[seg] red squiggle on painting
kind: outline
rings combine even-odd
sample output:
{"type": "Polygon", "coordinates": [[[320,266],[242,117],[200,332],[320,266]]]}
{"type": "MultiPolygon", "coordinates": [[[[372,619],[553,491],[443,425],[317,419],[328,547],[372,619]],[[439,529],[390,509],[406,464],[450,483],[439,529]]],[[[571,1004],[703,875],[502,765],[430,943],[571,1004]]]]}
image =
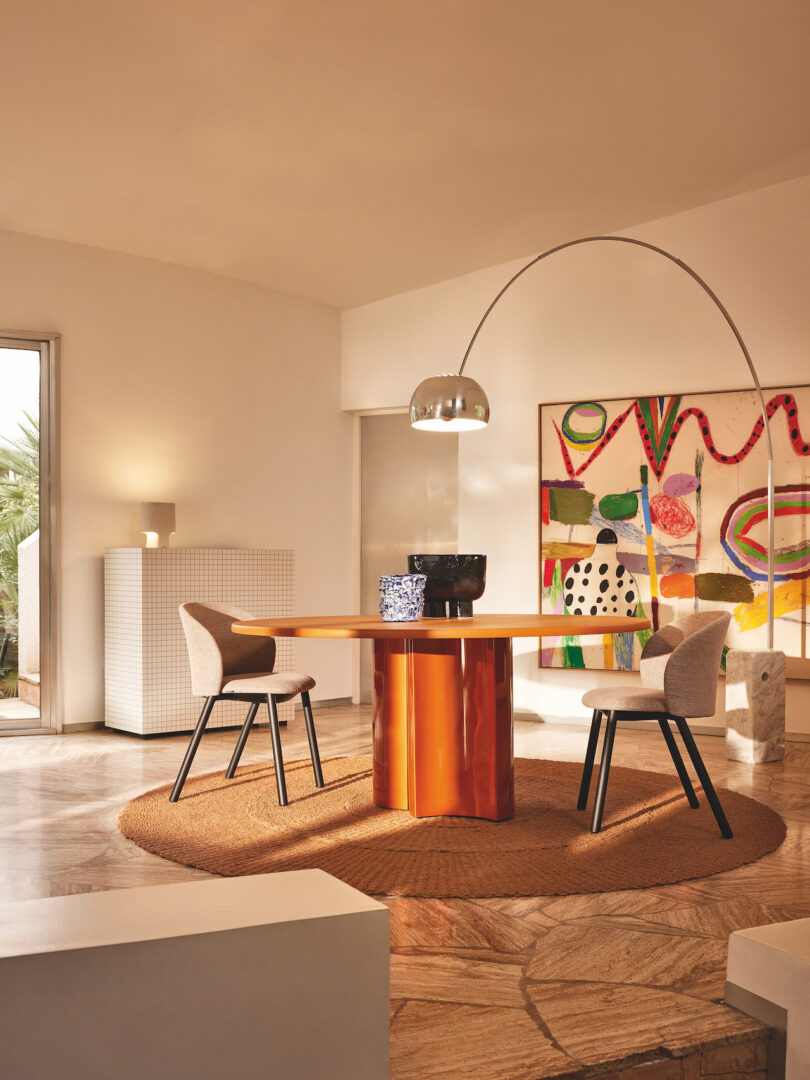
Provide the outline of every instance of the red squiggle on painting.
{"type": "MultiPolygon", "coordinates": [[[[704,411],[695,407],[686,408],[677,417],[659,465],[655,458],[651,444],[651,436],[637,403],[633,402],[627,409],[614,420],[597,446],[582,465],[575,469],[559,429],[555,426],[567,473],[570,478],[582,475],[620,429],[630,412],[634,410],[648,461],[654,474],[660,480],[665,470],[672,446],[685,421],[691,416],[696,417],[703,442],[712,458],[722,464],[737,464],[749,454],[763,434],[764,421],[761,415],[753,426],[750,436],[743,446],[734,454],[722,454],[715,445],[708,417],[704,411]]],[[[784,409],[788,425],[788,435],[794,451],[799,456],[810,456],[810,445],[801,432],[798,419],[798,406],[792,393],[778,394],[767,403],[766,412],[769,420],[780,407],[784,409]]]]}
{"type": "Polygon", "coordinates": [[[695,529],[695,519],[686,503],[680,498],[659,493],[650,498],[650,510],[652,523],[664,532],[676,538],[683,538],[695,529]]]}

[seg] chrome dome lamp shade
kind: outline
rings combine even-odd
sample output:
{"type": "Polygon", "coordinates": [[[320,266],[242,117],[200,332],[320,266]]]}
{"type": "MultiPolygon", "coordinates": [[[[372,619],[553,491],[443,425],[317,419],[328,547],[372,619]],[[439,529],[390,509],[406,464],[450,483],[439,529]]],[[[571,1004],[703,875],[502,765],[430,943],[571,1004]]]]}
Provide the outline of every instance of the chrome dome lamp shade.
{"type": "Polygon", "coordinates": [[[447,373],[425,379],[417,386],[410,403],[410,418],[412,427],[422,430],[443,431],[467,431],[485,427],[489,420],[490,408],[484,389],[474,380],[460,374],[447,373]]]}

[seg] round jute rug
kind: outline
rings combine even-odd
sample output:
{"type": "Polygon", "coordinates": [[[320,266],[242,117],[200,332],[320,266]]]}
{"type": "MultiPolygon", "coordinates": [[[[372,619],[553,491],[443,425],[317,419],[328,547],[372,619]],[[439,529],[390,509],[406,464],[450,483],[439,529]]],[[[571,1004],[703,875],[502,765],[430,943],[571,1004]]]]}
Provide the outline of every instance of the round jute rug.
{"type": "Polygon", "coordinates": [[[371,758],[347,757],[324,761],[325,789],[315,789],[309,761],[291,762],[286,769],[290,805],[278,807],[272,766],[244,766],[230,782],[220,771],[188,779],[179,803],[168,803],[169,785],[145,793],[128,804],[118,819],[122,833],[141,847],[179,863],[230,876],[318,867],[366,893],[426,897],[463,897],[555,895],[637,888],[711,875],[755,860],[778,847],[785,835],[785,825],[778,813],[749,798],[722,788],[718,791],[735,836],[724,841],[701,791],[699,810],[690,810],[676,776],[617,767],[611,769],[603,832],[593,837],[589,831],[590,814],[575,810],[581,770],[580,764],[532,759],[516,760],[516,814],[511,820],[499,823],[459,817],[413,818],[406,812],[381,809],[372,803],[371,758]]]}

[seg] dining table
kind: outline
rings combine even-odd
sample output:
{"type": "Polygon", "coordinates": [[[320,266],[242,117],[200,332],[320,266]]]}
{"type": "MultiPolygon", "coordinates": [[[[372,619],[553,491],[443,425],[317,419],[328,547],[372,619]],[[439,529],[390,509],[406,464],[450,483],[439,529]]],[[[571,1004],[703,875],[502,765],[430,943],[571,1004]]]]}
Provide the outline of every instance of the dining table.
{"type": "Polygon", "coordinates": [[[562,614],[478,614],[468,618],[425,618],[411,622],[385,622],[378,616],[299,616],[238,621],[231,624],[234,633],[278,637],[354,639],[373,639],[372,781],[375,805],[408,812],[415,817],[458,815],[500,821],[514,816],[513,678],[512,639],[517,638],[606,635],[639,631],[651,627],[648,619],[629,616],[578,616],[562,614]]]}

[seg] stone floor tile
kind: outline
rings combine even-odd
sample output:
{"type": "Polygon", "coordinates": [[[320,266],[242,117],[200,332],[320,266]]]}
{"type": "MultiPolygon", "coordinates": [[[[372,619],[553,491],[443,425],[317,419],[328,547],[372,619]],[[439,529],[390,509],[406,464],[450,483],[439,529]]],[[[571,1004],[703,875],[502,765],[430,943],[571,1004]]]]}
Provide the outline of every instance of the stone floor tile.
{"type": "Polygon", "coordinates": [[[393,997],[469,1004],[494,1005],[523,1008],[525,1003],[520,986],[522,970],[518,965],[468,960],[452,956],[431,954],[408,955],[394,954],[391,958],[391,993],[393,997]]]}
{"type": "Polygon", "coordinates": [[[638,889],[604,893],[570,895],[556,898],[543,909],[546,916],[559,921],[566,921],[587,916],[602,915],[640,915],[646,912],[666,910],[674,904],[669,898],[658,895],[657,891],[638,889]]]}
{"type": "Polygon", "coordinates": [[[572,1076],[579,1072],[579,1066],[552,1044],[523,1010],[503,1008],[410,1001],[397,1015],[392,1026],[391,1080],[540,1080],[544,1078],[572,1076]]]}
{"type": "Polygon", "coordinates": [[[500,952],[520,952],[534,944],[535,935],[516,918],[472,901],[455,899],[445,900],[401,898],[383,898],[390,911],[392,948],[396,950],[409,947],[432,947],[491,949],[500,952]]]}
{"type": "Polygon", "coordinates": [[[709,1077],[731,1072],[750,1073],[767,1068],[767,1041],[762,1037],[704,1049],[702,1070],[704,1076],[709,1077]]]}
{"type": "Polygon", "coordinates": [[[527,970],[527,977],[532,980],[586,980],[607,983],[631,983],[649,986],[668,987],[685,980],[696,979],[706,972],[712,973],[725,969],[726,943],[709,939],[604,926],[598,928],[573,922],[557,927],[538,940],[527,970]]]}
{"type": "Polygon", "coordinates": [[[667,1059],[644,1063],[634,1066],[624,1068],[621,1073],[622,1080],[683,1080],[683,1062],[679,1059],[667,1059]]]}
{"type": "Polygon", "coordinates": [[[634,1055],[659,1053],[662,1049],[670,1053],[681,1053],[698,1048],[702,1042],[715,1039],[721,1031],[729,1038],[757,1035],[764,1030],[763,1025],[724,1006],[658,989],[591,982],[530,982],[525,986],[529,997],[557,1044],[568,1054],[586,1064],[609,1064],[614,1067],[616,1062],[634,1055]]]}

